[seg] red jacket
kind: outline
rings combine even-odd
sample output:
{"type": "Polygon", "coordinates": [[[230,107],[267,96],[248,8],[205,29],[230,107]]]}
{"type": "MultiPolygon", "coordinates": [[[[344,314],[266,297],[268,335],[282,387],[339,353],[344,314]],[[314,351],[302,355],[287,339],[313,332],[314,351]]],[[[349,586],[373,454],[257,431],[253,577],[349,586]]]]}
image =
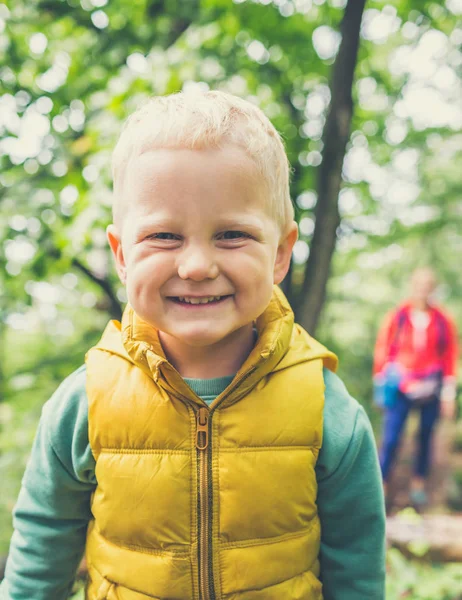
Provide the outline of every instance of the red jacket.
{"type": "Polygon", "coordinates": [[[390,312],[386,317],[379,331],[375,348],[374,359],[374,374],[379,374],[387,362],[396,362],[411,372],[425,372],[437,368],[441,370],[444,377],[455,376],[458,351],[457,344],[457,335],[454,323],[440,308],[433,305],[429,307],[430,321],[426,331],[426,342],[424,346],[416,348],[414,344],[414,335],[413,326],[410,318],[411,304],[407,302],[390,312]]]}

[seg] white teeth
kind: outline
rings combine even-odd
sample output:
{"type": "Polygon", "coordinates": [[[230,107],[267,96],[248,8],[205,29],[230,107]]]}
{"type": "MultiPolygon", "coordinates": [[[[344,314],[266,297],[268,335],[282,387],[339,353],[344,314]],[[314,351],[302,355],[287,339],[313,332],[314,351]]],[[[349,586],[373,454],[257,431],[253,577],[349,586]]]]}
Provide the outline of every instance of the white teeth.
{"type": "Polygon", "coordinates": [[[179,301],[196,305],[199,304],[206,304],[221,299],[221,296],[211,296],[209,297],[204,297],[200,298],[196,297],[178,297],[179,301]]]}

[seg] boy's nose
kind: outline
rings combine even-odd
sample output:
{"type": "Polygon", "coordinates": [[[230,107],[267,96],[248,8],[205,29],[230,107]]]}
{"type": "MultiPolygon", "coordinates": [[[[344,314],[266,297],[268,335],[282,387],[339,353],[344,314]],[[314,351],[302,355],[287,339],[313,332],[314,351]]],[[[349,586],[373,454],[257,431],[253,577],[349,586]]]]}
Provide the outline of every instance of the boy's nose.
{"type": "Polygon", "coordinates": [[[215,279],[218,275],[218,268],[211,254],[201,249],[187,249],[181,258],[178,268],[178,274],[180,278],[184,280],[189,279],[196,281],[201,281],[205,279],[215,279]]]}

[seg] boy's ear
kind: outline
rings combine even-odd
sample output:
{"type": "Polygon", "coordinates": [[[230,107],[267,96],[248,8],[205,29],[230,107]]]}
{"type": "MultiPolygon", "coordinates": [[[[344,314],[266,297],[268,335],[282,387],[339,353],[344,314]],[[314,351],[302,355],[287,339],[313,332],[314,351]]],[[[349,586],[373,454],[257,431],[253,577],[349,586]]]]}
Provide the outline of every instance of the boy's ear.
{"type": "Polygon", "coordinates": [[[283,280],[287,273],[289,268],[293,247],[298,238],[298,226],[294,220],[288,230],[280,242],[277,251],[274,269],[273,283],[278,284],[283,280]]]}
{"type": "Polygon", "coordinates": [[[125,285],[126,281],[126,266],[121,241],[121,237],[115,225],[111,224],[107,227],[106,232],[109,244],[113,255],[115,259],[117,273],[122,283],[125,285]]]}

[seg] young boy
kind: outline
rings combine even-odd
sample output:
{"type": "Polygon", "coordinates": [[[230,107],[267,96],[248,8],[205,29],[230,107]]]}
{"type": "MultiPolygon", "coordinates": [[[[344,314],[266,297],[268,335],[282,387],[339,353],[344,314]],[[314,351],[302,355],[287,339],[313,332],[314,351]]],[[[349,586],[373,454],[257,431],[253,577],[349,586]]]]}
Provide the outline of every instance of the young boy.
{"type": "Polygon", "coordinates": [[[223,92],[201,94],[182,93],[152,100],[129,119],[114,153],[114,223],[108,227],[108,238],[129,302],[121,322],[110,321],[99,344],[88,352],[85,365],[68,377],[45,407],[14,515],[15,528],[2,591],[4,600],[65,600],[85,547],[89,573],[88,600],[321,600],[384,600],[384,503],[374,441],[366,415],[334,373],[337,358],[293,322],[293,313],[277,285],[285,277],[297,234],[289,192],[289,165],[278,133],[257,107],[223,92]]]}

